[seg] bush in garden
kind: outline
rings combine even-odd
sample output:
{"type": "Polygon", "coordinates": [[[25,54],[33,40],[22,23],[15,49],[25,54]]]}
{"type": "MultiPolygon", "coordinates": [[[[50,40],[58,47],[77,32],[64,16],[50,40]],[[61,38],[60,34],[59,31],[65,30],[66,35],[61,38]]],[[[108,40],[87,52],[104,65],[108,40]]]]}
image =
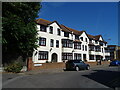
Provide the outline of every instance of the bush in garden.
{"type": "Polygon", "coordinates": [[[23,66],[22,65],[20,62],[14,62],[12,63],[6,67],[5,68],[4,70],[8,72],[19,73],[21,70],[23,66]]]}

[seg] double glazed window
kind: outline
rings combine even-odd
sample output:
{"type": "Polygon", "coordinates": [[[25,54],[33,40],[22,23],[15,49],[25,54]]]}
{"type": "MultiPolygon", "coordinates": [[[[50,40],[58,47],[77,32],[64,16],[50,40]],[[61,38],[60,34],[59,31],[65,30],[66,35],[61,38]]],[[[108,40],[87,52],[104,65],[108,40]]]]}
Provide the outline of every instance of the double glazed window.
{"type": "Polygon", "coordinates": [[[89,50],[92,51],[94,51],[94,47],[96,46],[89,46],[89,50]]]}
{"type": "Polygon", "coordinates": [[[94,60],[94,55],[90,55],[89,58],[90,56],[90,60],[94,60]]]}
{"type": "Polygon", "coordinates": [[[74,49],[81,49],[81,43],[79,42],[74,42],[74,49]]]}
{"type": "Polygon", "coordinates": [[[56,40],[56,47],[59,47],[59,42],[60,41],[56,40]]]}
{"type": "Polygon", "coordinates": [[[73,58],[73,57],[72,53],[62,53],[62,60],[72,60],[73,58]]]}
{"type": "Polygon", "coordinates": [[[79,36],[77,35],[75,35],[75,39],[78,40],[79,40],[79,36]]]}
{"type": "Polygon", "coordinates": [[[103,46],[103,42],[100,42],[100,45],[103,46]]]}
{"type": "Polygon", "coordinates": [[[85,46],[85,51],[87,51],[87,46],[85,46]]]}
{"type": "Polygon", "coordinates": [[[62,41],[62,45],[63,47],[72,48],[73,46],[73,41],[68,39],[63,39],[62,41]]]}
{"type": "Polygon", "coordinates": [[[83,37],[79,38],[82,40],[80,41],[83,41],[83,37]]]}
{"type": "Polygon", "coordinates": [[[84,52],[84,45],[82,45],[82,49],[84,52]]]}
{"type": "Polygon", "coordinates": [[[86,42],[88,42],[87,38],[86,37],[86,42]]]}
{"type": "Polygon", "coordinates": [[[49,33],[53,34],[53,27],[51,25],[50,28],[49,33]]]}
{"type": "Polygon", "coordinates": [[[101,52],[101,50],[100,46],[95,46],[96,53],[97,52],[101,52]]]}
{"type": "Polygon", "coordinates": [[[48,51],[39,51],[38,60],[48,60],[48,51]]]}
{"type": "Polygon", "coordinates": [[[46,26],[42,25],[40,27],[40,31],[46,32],[46,26]]]}
{"type": "Polygon", "coordinates": [[[98,42],[99,41],[95,40],[95,44],[98,44],[98,42]]]}
{"type": "Polygon", "coordinates": [[[54,40],[52,38],[50,41],[50,47],[54,47],[54,40]]]}
{"type": "Polygon", "coordinates": [[[64,32],[64,37],[69,37],[69,33],[68,32],[64,32]]]}
{"type": "Polygon", "coordinates": [[[46,38],[40,37],[39,40],[39,45],[42,46],[46,46],[46,38]]]}
{"type": "Polygon", "coordinates": [[[77,60],[81,60],[81,54],[74,53],[74,59],[77,60]]]}
{"type": "Polygon", "coordinates": [[[57,31],[57,35],[61,35],[60,30],[58,27],[57,31]]]}

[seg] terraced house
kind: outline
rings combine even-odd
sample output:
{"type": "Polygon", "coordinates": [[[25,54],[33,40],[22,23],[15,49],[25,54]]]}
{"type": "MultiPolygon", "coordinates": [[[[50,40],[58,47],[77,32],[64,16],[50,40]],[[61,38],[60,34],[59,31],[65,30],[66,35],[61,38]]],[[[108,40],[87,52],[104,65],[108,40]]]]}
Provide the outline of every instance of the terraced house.
{"type": "Polygon", "coordinates": [[[104,40],[102,36],[100,35],[95,36],[87,34],[86,31],[81,31],[75,30],[64,25],[60,24],[56,21],[51,22],[51,21],[46,20],[42,19],[38,19],[36,20],[37,26],[38,35],[39,41],[38,40],[39,47],[33,53],[33,57],[32,59],[34,63],[38,63],[55,62],[63,62],[66,60],[81,60],[90,62],[94,62],[97,60],[109,60],[110,53],[107,47],[107,42],[105,41],[104,40]]]}

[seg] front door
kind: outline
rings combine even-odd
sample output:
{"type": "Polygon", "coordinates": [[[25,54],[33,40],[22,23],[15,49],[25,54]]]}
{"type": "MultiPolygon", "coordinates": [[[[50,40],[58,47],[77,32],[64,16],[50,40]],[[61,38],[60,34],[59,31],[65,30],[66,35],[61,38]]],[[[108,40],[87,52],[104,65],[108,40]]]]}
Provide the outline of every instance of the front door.
{"type": "Polygon", "coordinates": [[[53,62],[57,62],[57,54],[55,53],[53,53],[52,56],[51,60],[52,59],[51,61],[53,62]]]}

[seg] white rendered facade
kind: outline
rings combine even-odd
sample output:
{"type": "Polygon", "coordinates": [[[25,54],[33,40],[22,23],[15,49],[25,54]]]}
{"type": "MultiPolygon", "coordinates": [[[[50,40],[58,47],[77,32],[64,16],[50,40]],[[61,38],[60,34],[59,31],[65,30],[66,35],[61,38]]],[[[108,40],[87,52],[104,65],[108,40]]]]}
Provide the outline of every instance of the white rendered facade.
{"type": "Polygon", "coordinates": [[[58,24],[56,21],[52,22],[42,19],[38,19],[37,24],[38,24],[37,26],[38,36],[36,37],[41,38],[38,41],[39,47],[33,53],[33,55],[32,59],[34,63],[46,63],[46,61],[51,62],[62,62],[66,60],[71,60],[80,59],[84,61],[86,60],[86,61],[90,62],[94,62],[99,59],[103,59],[102,60],[106,59],[106,56],[110,57],[110,53],[109,52],[105,52],[105,48],[107,48],[107,43],[106,45],[101,35],[98,39],[96,44],[94,39],[94,37],[90,43],[90,38],[85,31],[78,31],[81,33],[76,35],[75,32],[77,32],[77,30],[73,30],[73,31],[66,27],[64,27],[58,24]],[[95,46],[96,46],[98,45],[100,46],[100,50],[96,52],[95,50],[95,46]],[[94,46],[94,50],[91,51],[90,48],[90,44],[92,43],[93,45],[91,46],[94,46]],[[100,45],[100,43],[101,41],[103,45],[100,45]],[[52,32],[51,34],[51,29],[49,28],[52,28],[52,32]],[[45,26],[45,28],[43,28],[41,27],[45,26]],[[58,29],[59,31],[59,36],[58,33],[58,29]],[[92,57],[92,60],[89,58],[92,57]],[[77,35],[77,39],[75,38],[77,35]],[[67,31],[67,35],[66,33],[67,31]],[[82,36],[82,40],[81,38],[82,36]],[[94,59],[93,57],[94,55],[94,59]],[[97,56],[97,60],[96,58],[97,56]],[[44,30],[45,29],[45,32],[44,30]],[[42,30],[44,31],[41,31],[42,30]]]}

